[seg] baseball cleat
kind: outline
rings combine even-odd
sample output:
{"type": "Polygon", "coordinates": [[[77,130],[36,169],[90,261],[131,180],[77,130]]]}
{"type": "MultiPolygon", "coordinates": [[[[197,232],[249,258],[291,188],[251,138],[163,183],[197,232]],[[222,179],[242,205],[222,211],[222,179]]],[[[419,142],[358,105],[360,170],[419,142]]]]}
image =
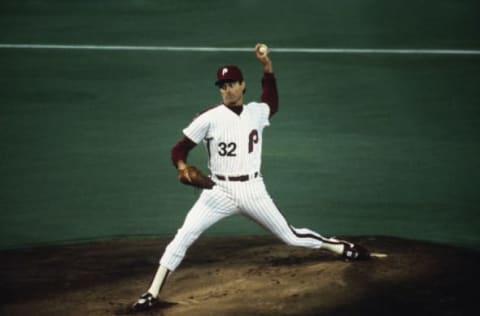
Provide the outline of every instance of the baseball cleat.
{"type": "Polygon", "coordinates": [[[133,311],[142,311],[150,309],[155,306],[158,302],[158,301],[151,293],[147,292],[140,296],[140,297],[131,307],[132,312],[133,311]]]}
{"type": "Polygon", "coordinates": [[[352,243],[341,241],[343,243],[344,247],[342,254],[342,256],[345,260],[350,261],[362,260],[366,260],[370,258],[370,252],[362,246],[356,245],[352,243]]]}

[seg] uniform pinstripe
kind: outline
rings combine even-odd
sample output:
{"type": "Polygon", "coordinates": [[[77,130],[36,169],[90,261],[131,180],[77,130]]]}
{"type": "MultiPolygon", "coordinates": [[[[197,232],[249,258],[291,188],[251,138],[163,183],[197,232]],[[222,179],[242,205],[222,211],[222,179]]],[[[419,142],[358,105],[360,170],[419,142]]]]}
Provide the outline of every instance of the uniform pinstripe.
{"type": "Polygon", "coordinates": [[[255,47],[256,56],[263,66],[262,91],[261,102],[252,102],[245,105],[243,99],[246,85],[240,69],[234,65],[228,65],[218,68],[216,84],[224,102],[197,115],[193,121],[183,130],[184,136],[172,149],[171,158],[178,171],[179,178],[183,183],[195,185],[185,173],[188,169],[187,158],[189,152],[202,141],[207,150],[209,161],[208,166],[215,184],[202,191],[197,201],[189,211],[183,224],[165,250],[160,260],[160,264],[149,289],[132,306],[133,311],[141,311],[152,308],[159,302],[157,298],[170,273],[178,268],[190,247],[206,229],[226,217],[237,214],[245,216],[258,224],[287,244],[317,249],[322,247],[339,255],[346,259],[357,260],[369,258],[368,251],[345,241],[327,238],[307,228],[296,228],[290,225],[277,207],[267,191],[261,173],[261,164],[263,133],[264,128],[270,125],[269,119],[278,111],[278,95],[271,61],[268,56],[268,49],[264,52],[265,44],[258,43],[255,47]]]}
{"type": "Polygon", "coordinates": [[[216,185],[210,190],[204,190],[197,201],[188,213],[182,226],[178,231],[174,239],[167,247],[160,261],[161,265],[173,271],[179,266],[191,244],[208,228],[222,219],[235,214],[240,214],[256,222],[284,242],[290,245],[312,248],[320,248],[325,239],[319,234],[306,228],[298,229],[290,225],[279,210],[268,193],[260,173],[262,136],[263,128],[269,125],[269,108],[267,104],[253,102],[244,106],[243,112],[239,116],[222,104],[201,114],[183,131],[186,136],[196,143],[203,141],[209,153],[209,168],[216,185]],[[249,175],[249,181],[228,181],[228,176],[249,175]],[[227,181],[221,180],[216,176],[224,177],[227,181]]]}

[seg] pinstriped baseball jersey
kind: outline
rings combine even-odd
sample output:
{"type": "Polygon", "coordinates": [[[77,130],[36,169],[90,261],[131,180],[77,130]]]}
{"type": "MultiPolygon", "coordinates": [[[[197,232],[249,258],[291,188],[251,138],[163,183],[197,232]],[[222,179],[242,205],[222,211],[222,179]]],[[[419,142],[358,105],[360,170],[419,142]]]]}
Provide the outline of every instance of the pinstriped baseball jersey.
{"type": "Polygon", "coordinates": [[[183,260],[190,246],[211,226],[227,217],[239,214],[255,222],[289,245],[317,249],[324,246],[335,253],[342,253],[344,258],[361,259],[362,253],[351,244],[333,239],[326,239],[316,232],[307,228],[296,228],[289,224],[268,193],[260,173],[262,149],[262,130],[269,125],[269,120],[278,110],[278,96],[271,63],[266,53],[260,53],[261,44],[256,44],[256,54],[264,69],[261,102],[253,102],[243,105],[243,95],[245,91],[245,83],[240,69],[233,65],[220,67],[217,71],[217,79],[215,83],[218,87],[224,103],[201,113],[183,130],[185,136],[172,148],[171,157],[173,163],[181,173],[188,167],[186,161],[189,151],[202,141],[208,151],[210,175],[216,185],[202,191],[199,197],[188,213],[183,224],[165,250],[160,260],[160,265],[149,290],[132,306],[134,310],[144,310],[152,307],[169,273],[176,270],[183,260]]]}
{"type": "Polygon", "coordinates": [[[243,107],[242,111],[239,115],[224,105],[219,105],[204,112],[195,118],[188,127],[183,130],[184,134],[195,143],[204,142],[210,157],[209,166],[216,184],[211,190],[203,190],[198,200],[190,210],[183,224],[172,241],[167,247],[160,261],[161,266],[167,267],[170,271],[174,271],[182,261],[190,245],[206,230],[212,225],[224,218],[237,214],[241,214],[254,221],[288,244],[311,248],[320,248],[325,240],[321,235],[307,228],[296,228],[290,225],[276,206],[266,189],[262,178],[259,174],[261,163],[262,131],[269,123],[270,107],[264,103],[251,102],[243,107]],[[229,176],[237,176],[236,181],[229,176]]]}
{"type": "Polygon", "coordinates": [[[326,240],[319,234],[307,228],[296,228],[290,225],[279,210],[267,191],[263,179],[260,173],[262,149],[262,134],[265,127],[269,126],[270,113],[274,114],[278,109],[274,77],[270,74],[264,76],[263,92],[261,101],[270,100],[270,104],[262,102],[251,102],[245,105],[229,108],[223,104],[211,108],[198,115],[183,131],[187,139],[196,144],[203,142],[206,147],[209,157],[209,168],[216,185],[211,189],[202,191],[198,199],[188,213],[182,226],[167,247],[160,261],[160,265],[173,272],[182,261],[188,249],[199,236],[212,225],[225,218],[237,214],[241,214],[257,223],[289,245],[299,246],[311,248],[320,248],[326,240]]]}
{"type": "Polygon", "coordinates": [[[252,174],[259,171],[261,166],[262,142],[262,133],[264,128],[269,125],[269,117],[270,109],[268,105],[264,103],[252,102],[244,106],[243,110],[239,115],[235,113],[222,104],[204,112],[194,119],[188,127],[183,130],[184,135],[196,143],[203,142],[207,149],[209,157],[209,168],[212,174],[233,175],[252,174]]]}

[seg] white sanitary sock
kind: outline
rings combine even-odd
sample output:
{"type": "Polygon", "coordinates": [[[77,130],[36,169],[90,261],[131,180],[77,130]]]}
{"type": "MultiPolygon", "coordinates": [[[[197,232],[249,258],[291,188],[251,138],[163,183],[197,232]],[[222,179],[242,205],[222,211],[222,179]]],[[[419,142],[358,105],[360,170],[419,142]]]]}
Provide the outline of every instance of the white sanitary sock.
{"type": "Polygon", "coordinates": [[[148,291],[150,293],[156,298],[159,294],[168,277],[170,273],[170,271],[166,268],[161,265],[159,265],[159,267],[157,271],[150,287],[148,291]]]}

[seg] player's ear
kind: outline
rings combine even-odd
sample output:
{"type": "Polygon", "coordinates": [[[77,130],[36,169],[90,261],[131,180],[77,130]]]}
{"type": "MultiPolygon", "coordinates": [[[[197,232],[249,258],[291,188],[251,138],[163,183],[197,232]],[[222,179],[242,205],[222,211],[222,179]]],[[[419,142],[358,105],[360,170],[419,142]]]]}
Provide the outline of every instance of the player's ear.
{"type": "Polygon", "coordinates": [[[245,80],[244,80],[240,82],[241,88],[242,86],[243,94],[245,94],[246,90],[246,84],[245,80]]]}

